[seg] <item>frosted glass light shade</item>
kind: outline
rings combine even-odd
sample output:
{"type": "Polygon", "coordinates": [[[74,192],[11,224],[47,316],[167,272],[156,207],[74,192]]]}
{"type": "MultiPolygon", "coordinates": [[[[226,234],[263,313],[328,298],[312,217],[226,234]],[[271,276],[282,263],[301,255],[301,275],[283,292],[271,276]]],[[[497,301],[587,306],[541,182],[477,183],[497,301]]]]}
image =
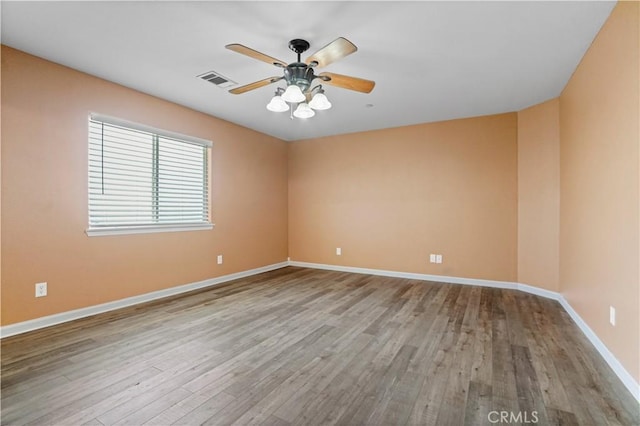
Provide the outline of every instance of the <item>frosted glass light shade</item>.
{"type": "Polygon", "coordinates": [[[331,104],[326,96],[322,93],[316,93],[313,97],[309,104],[310,107],[316,110],[325,110],[331,108],[332,104],[331,104]]]}
{"type": "Polygon", "coordinates": [[[288,86],[284,93],[282,95],[282,99],[287,102],[294,103],[304,102],[306,98],[301,89],[297,85],[293,84],[288,86]]]}
{"type": "Polygon", "coordinates": [[[309,118],[314,116],[315,112],[311,109],[307,103],[300,103],[294,112],[293,115],[298,118],[309,118]]]}
{"type": "Polygon", "coordinates": [[[290,108],[289,107],[286,102],[282,99],[282,97],[278,95],[275,95],[267,105],[266,107],[269,111],[278,112],[282,112],[286,111],[290,108]]]}

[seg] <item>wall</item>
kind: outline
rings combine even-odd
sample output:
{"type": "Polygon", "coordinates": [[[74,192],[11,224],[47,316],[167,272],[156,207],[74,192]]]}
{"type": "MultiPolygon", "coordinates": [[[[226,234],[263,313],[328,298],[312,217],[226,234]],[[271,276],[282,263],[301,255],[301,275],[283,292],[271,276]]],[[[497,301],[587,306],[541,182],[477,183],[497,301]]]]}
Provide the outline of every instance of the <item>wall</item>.
{"type": "Polygon", "coordinates": [[[559,291],[559,268],[560,182],[559,178],[560,152],[559,102],[557,98],[518,112],[518,282],[557,292],[559,291]]]}
{"type": "Polygon", "coordinates": [[[284,261],[287,257],[287,148],[284,142],[262,134],[43,60],[3,46],[2,53],[2,325],[9,324],[284,261]],[[90,111],[212,140],[212,215],[214,230],[118,236],[87,237],[84,231],[87,226],[87,116],[90,111]],[[43,298],[34,299],[34,283],[47,280],[49,295],[43,298]],[[217,254],[224,254],[224,265],[216,265],[217,254]]]}
{"type": "MultiPolygon", "coordinates": [[[[2,245],[1,243],[2,239],[2,235],[1,231],[2,227],[2,122],[0,118],[0,325],[1,324],[2,308],[2,293],[1,289],[2,277],[2,245]]],[[[0,82],[2,81],[2,68],[0,65],[0,82]]],[[[0,84],[0,99],[2,99],[2,85],[0,84]]],[[[0,116],[1,118],[2,113],[0,104],[0,116]]]]}
{"type": "Polygon", "coordinates": [[[636,380],[640,381],[640,236],[639,183],[640,128],[639,84],[640,66],[639,25],[640,5],[636,2],[619,2],[615,8],[560,96],[560,171],[561,204],[560,257],[560,285],[564,296],[636,380]],[[617,308],[617,326],[609,325],[609,305],[617,308]]]}
{"type": "Polygon", "coordinates": [[[419,125],[294,142],[289,145],[289,252],[292,260],[298,261],[493,280],[515,281],[517,264],[517,115],[506,114],[419,125]],[[429,264],[430,253],[443,254],[443,264],[429,264]],[[335,256],[336,247],[342,247],[342,256],[335,256]]]}

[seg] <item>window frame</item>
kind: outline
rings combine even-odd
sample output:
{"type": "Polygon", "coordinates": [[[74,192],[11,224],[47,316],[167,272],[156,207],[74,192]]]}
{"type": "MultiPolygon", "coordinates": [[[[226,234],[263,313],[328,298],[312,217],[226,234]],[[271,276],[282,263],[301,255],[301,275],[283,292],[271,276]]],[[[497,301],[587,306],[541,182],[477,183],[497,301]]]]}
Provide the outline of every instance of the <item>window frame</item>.
{"type": "MultiPolygon", "coordinates": [[[[214,226],[211,220],[211,159],[213,145],[212,141],[133,122],[110,116],[94,113],[90,113],[87,120],[87,157],[89,161],[91,140],[90,133],[90,122],[95,121],[136,131],[150,133],[154,140],[164,137],[182,142],[201,146],[206,149],[206,155],[203,160],[206,173],[206,184],[207,220],[202,222],[180,223],[152,223],[125,225],[106,225],[92,226],[90,209],[91,203],[91,192],[89,179],[90,169],[88,161],[87,165],[87,215],[88,225],[85,231],[88,237],[99,236],[169,232],[211,230],[214,226]]],[[[158,186],[157,175],[153,176],[152,185],[158,186]]]]}

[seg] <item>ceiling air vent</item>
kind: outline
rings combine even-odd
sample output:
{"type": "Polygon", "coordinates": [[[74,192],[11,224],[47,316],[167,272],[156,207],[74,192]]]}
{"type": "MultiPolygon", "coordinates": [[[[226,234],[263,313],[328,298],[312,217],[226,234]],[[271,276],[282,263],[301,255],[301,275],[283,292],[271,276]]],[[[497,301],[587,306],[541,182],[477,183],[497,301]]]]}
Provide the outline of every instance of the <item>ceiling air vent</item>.
{"type": "Polygon", "coordinates": [[[197,76],[197,77],[209,82],[221,88],[227,88],[236,85],[237,83],[229,79],[214,71],[210,71],[197,76]]]}

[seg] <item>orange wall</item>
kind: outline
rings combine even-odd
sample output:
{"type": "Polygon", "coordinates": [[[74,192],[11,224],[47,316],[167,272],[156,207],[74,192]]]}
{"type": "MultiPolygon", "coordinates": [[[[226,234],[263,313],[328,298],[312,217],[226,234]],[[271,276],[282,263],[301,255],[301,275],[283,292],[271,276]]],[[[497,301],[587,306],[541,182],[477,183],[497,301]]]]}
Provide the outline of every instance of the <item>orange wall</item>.
{"type": "MultiPolygon", "coordinates": [[[[3,308],[2,310],[2,292],[1,288],[2,278],[2,243],[1,245],[2,237],[1,231],[2,225],[2,219],[1,221],[2,213],[2,189],[2,127],[2,123],[0,118],[0,326],[2,324],[1,320],[3,308]]],[[[0,99],[2,99],[2,85],[0,84],[0,99]]],[[[0,82],[2,81],[1,74],[2,76],[2,67],[0,67],[0,82]]],[[[2,116],[2,108],[0,102],[0,117],[2,116]]]]}
{"type": "Polygon", "coordinates": [[[515,113],[505,114],[404,127],[294,142],[289,145],[289,252],[292,260],[318,263],[483,279],[515,281],[517,264],[517,117],[515,113]],[[430,253],[443,255],[443,264],[429,264],[430,253]],[[342,247],[342,257],[335,254],[336,247],[342,247]]]}
{"type": "Polygon", "coordinates": [[[560,96],[561,174],[560,286],[566,299],[635,378],[640,382],[640,226],[639,193],[640,117],[639,94],[640,59],[639,2],[619,2],[615,8],[560,96]],[[617,326],[609,325],[609,305],[617,308],[617,326]]]}
{"type": "Polygon", "coordinates": [[[17,51],[3,45],[2,50],[2,283],[2,325],[93,305],[284,261],[287,257],[287,147],[285,142],[17,51]],[[87,224],[87,116],[90,111],[212,140],[212,214],[214,230],[117,236],[86,237],[87,224]],[[34,299],[34,282],[48,281],[48,297],[34,299]],[[224,265],[216,265],[217,254],[224,254],[224,265]]]}
{"type": "Polygon", "coordinates": [[[559,292],[559,269],[560,183],[559,179],[560,151],[559,100],[555,99],[518,112],[518,282],[559,292]]]}

